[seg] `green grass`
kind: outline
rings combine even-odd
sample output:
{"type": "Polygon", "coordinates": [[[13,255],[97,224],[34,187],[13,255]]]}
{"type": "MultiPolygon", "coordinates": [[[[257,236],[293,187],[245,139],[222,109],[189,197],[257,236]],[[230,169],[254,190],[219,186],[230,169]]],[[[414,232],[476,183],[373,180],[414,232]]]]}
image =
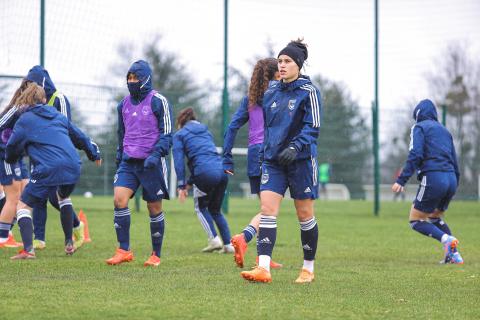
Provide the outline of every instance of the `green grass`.
{"type": "MultiPolygon", "coordinates": [[[[316,214],[319,224],[319,243],[316,266],[316,281],[310,285],[297,285],[293,284],[303,262],[299,227],[294,214],[292,201],[284,201],[278,222],[278,235],[273,258],[286,266],[282,269],[273,271],[273,282],[269,284],[250,284],[241,278],[231,255],[203,254],[199,251],[206,243],[206,237],[193,211],[192,201],[181,206],[176,200],[164,202],[167,223],[162,256],[162,263],[158,269],[147,269],[142,266],[151,251],[146,209],[132,215],[131,245],[135,255],[135,261],[119,266],[107,266],[103,261],[114,253],[116,242],[110,198],[77,199],[73,200],[77,209],[83,208],[87,215],[93,242],[85,245],[72,257],[66,257],[63,251],[63,238],[57,211],[50,210],[47,228],[47,250],[37,252],[36,261],[10,261],[9,257],[15,253],[14,249],[0,249],[0,279],[3,289],[0,299],[0,319],[257,319],[445,319],[478,319],[480,315],[480,203],[453,201],[446,220],[460,241],[460,249],[466,262],[464,266],[449,265],[443,266],[437,264],[442,255],[439,243],[411,231],[408,224],[409,203],[383,203],[380,217],[372,216],[372,203],[359,201],[343,202],[316,202],[316,214]]],[[[231,199],[228,219],[233,234],[238,233],[257,211],[258,201],[231,199]]],[[[252,242],[247,255],[247,264],[253,265],[256,250],[252,242]]]]}

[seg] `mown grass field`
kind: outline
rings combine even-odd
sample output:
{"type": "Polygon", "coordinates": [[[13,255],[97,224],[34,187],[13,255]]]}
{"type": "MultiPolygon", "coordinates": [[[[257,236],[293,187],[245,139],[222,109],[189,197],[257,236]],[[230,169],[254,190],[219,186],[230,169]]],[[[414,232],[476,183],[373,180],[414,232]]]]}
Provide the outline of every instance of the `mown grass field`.
{"type": "MultiPolygon", "coordinates": [[[[316,266],[316,281],[310,285],[296,285],[292,283],[301,268],[302,258],[298,224],[295,218],[292,201],[284,201],[278,224],[278,236],[273,258],[285,265],[283,269],[273,271],[273,282],[269,284],[254,284],[245,282],[241,277],[231,255],[207,254],[199,252],[206,243],[206,237],[194,213],[191,200],[182,206],[176,201],[165,201],[166,227],[161,266],[156,269],[145,269],[143,263],[150,253],[148,218],[144,204],[141,211],[132,215],[132,248],[135,254],[135,261],[119,266],[108,266],[103,262],[113,254],[116,246],[111,199],[98,197],[92,199],[74,198],[76,210],[82,208],[87,215],[93,242],[85,245],[72,258],[63,254],[63,239],[58,213],[50,208],[47,229],[47,249],[37,252],[37,261],[10,261],[9,257],[15,253],[15,249],[0,249],[0,280],[3,290],[0,300],[0,319],[302,319],[480,319],[480,203],[453,201],[446,220],[460,242],[460,250],[466,262],[463,266],[437,264],[442,255],[439,243],[411,231],[408,224],[409,202],[382,203],[381,216],[373,217],[371,203],[361,201],[339,202],[316,202],[316,213],[320,232],[316,266]]],[[[233,234],[238,233],[258,209],[258,201],[231,198],[228,219],[233,234]]],[[[253,265],[256,252],[255,245],[251,242],[247,258],[248,265],[253,265]]]]}

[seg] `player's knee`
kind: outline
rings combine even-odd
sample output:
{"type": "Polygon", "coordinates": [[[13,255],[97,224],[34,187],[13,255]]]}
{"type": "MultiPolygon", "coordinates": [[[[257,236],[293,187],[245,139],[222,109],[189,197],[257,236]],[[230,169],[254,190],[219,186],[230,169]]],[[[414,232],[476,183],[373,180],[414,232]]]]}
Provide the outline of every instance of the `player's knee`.
{"type": "Polygon", "coordinates": [[[299,221],[306,221],[312,218],[313,216],[313,210],[312,210],[309,208],[301,208],[297,209],[297,216],[299,221]]]}
{"type": "Polygon", "coordinates": [[[128,198],[126,197],[124,197],[116,195],[114,197],[114,206],[117,208],[125,208],[128,204],[128,198]]]}
{"type": "Polygon", "coordinates": [[[148,204],[147,202],[147,207],[150,214],[151,215],[155,215],[159,214],[162,210],[162,203],[160,202],[149,202],[148,204]]]}
{"type": "Polygon", "coordinates": [[[261,214],[263,215],[267,215],[276,216],[278,211],[277,209],[272,206],[268,204],[261,204],[261,214]]]}

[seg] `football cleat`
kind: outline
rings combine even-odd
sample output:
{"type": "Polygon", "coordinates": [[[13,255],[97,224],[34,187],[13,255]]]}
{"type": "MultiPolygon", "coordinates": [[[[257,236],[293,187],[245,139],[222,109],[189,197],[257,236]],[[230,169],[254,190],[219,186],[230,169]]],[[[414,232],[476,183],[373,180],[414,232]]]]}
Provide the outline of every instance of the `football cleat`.
{"type": "Polygon", "coordinates": [[[305,269],[302,269],[299,276],[295,281],[295,283],[310,283],[314,281],[314,273],[309,271],[305,269]]]}
{"type": "Polygon", "coordinates": [[[42,250],[46,248],[46,242],[42,240],[35,239],[34,241],[33,239],[33,245],[34,249],[38,250],[42,250]]]}
{"type": "Polygon", "coordinates": [[[25,251],[26,250],[22,250],[16,255],[11,257],[10,259],[13,260],[21,260],[36,259],[36,256],[34,251],[33,250],[29,252],[25,251]]]}
{"type": "Polygon", "coordinates": [[[217,236],[213,238],[210,238],[208,241],[208,246],[202,249],[202,252],[211,252],[219,250],[223,248],[223,245],[221,239],[217,236]]]}
{"type": "Polygon", "coordinates": [[[5,247],[9,248],[13,248],[22,247],[24,243],[18,242],[15,240],[12,232],[9,232],[9,233],[8,237],[6,241],[0,244],[0,248],[5,247]]]}
{"type": "Polygon", "coordinates": [[[226,244],[228,245],[224,245],[222,249],[219,251],[218,252],[218,253],[223,254],[231,254],[235,252],[235,251],[234,247],[230,244],[226,244]]]}
{"type": "Polygon", "coordinates": [[[244,266],[244,257],[248,247],[243,234],[236,234],[238,235],[234,235],[231,239],[231,243],[234,248],[234,260],[237,266],[241,268],[245,267],[244,266]]]}
{"type": "Polygon", "coordinates": [[[154,252],[152,252],[152,254],[144,264],[145,267],[151,266],[152,267],[158,267],[160,265],[161,261],[160,262],[160,257],[156,256],[154,252]]]}
{"type": "Polygon", "coordinates": [[[254,282],[259,282],[268,283],[272,282],[272,278],[270,272],[263,268],[256,266],[258,267],[254,267],[251,271],[243,271],[241,272],[241,276],[245,279],[254,282]]]}
{"type": "Polygon", "coordinates": [[[134,259],[133,254],[133,252],[129,250],[124,250],[120,248],[116,249],[115,255],[111,258],[106,260],[107,265],[116,265],[120,264],[124,262],[129,262],[133,260],[134,259]]]}
{"type": "Polygon", "coordinates": [[[73,228],[73,231],[74,245],[76,249],[80,248],[83,244],[85,239],[84,230],[84,223],[80,221],[79,227],[73,228]]]}
{"type": "Polygon", "coordinates": [[[449,263],[454,264],[464,264],[464,261],[459,252],[458,251],[454,253],[450,256],[450,260],[449,263]]]}
{"type": "Polygon", "coordinates": [[[67,240],[65,246],[65,250],[64,248],[66,255],[72,256],[76,249],[74,245],[73,240],[67,240]]]}

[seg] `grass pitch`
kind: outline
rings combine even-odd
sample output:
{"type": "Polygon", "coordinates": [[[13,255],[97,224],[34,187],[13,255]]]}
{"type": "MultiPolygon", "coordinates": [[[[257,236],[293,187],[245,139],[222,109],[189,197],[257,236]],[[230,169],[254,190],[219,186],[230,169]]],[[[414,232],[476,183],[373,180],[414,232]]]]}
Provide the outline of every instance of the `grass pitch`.
{"type": "MultiPolygon", "coordinates": [[[[50,207],[47,228],[47,249],[38,252],[36,261],[9,261],[16,249],[0,249],[0,281],[4,289],[0,299],[0,319],[256,319],[433,319],[437,318],[476,319],[480,318],[480,203],[453,201],[446,219],[454,234],[460,241],[460,249],[466,265],[437,265],[443,254],[438,242],[411,231],[408,224],[409,202],[383,203],[380,216],[372,216],[372,203],[361,201],[337,202],[316,201],[316,214],[319,225],[319,242],[316,265],[316,281],[310,285],[293,284],[303,262],[299,226],[294,214],[292,201],[284,200],[278,222],[278,234],[273,259],[284,264],[284,269],[272,270],[273,282],[269,284],[248,283],[241,278],[231,255],[207,254],[199,252],[206,244],[206,237],[194,213],[191,200],[182,206],[176,201],[165,201],[166,231],[162,253],[162,264],[156,270],[142,267],[151,252],[148,216],[143,203],[141,212],[132,214],[131,244],[136,260],[119,266],[107,266],[103,261],[113,255],[116,245],[111,198],[98,197],[93,199],[73,198],[77,211],[82,208],[87,215],[93,242],[86,245],[71,257],[64,256],[63,239],[58,213],[50,207]]],[[[232,234],[240,232],[258,210],[258,201],[231,198],[228,219],[232,234]]],[[[247,254],[246,264],[252,267],[256,254],[255,242],[251,242],[247,254]]],[[[19,236],[15,226],[17,241],[19,236]]]]}

